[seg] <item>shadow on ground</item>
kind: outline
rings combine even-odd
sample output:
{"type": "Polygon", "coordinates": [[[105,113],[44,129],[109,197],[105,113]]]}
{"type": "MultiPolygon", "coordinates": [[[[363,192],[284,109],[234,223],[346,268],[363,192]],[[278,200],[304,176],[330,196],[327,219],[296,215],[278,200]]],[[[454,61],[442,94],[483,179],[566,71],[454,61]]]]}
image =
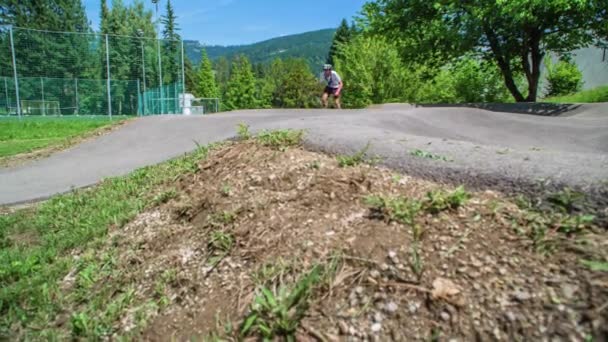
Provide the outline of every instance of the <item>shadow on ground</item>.
{"type": "Polygon", "coordinates": [[[441,108],[448,107],[465,107],[482,109],[495,112],[502,112],[520,114],[525,114],[545,116],[559,116],[575,110],[581,107],[581,104],[568,104],[546,103],[466,103],[462,104],[416,104],[415,107],[441,108]]]}

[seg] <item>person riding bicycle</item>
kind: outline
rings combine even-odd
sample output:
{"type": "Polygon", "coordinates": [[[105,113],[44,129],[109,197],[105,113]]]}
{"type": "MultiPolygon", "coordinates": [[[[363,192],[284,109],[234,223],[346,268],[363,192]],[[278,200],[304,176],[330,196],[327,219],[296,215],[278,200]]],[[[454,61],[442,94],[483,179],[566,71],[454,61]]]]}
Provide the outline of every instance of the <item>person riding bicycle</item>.
{"type": "Polygon", "coordinates": [[[335,100],[336,105],[338,109],[341,109],[341,103],[340,98],[343,85],[341,78],[336,71],[333,70],[332,65],[326,63],[323,68],[324,70],[322,77],[327,84],[324,91],[321,99],[324,108],[328,108],[328,102],[329,96],[333,95],[335,100]]]}

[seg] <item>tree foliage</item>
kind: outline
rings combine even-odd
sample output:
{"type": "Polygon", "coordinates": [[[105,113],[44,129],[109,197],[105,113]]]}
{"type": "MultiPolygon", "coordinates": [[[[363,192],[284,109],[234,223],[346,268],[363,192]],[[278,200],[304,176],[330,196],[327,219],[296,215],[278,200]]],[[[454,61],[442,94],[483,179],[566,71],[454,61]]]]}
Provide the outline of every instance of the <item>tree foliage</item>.
{"type": "Polygon", "coordinates": [[[339,53],[339,46],[347,43],[352,39],[353,35],[353,31],[346,20],[347,19],[343,19],[335,34],[328,54],[327,63],[332,65],[335,63],[335,59],[339,53]]]}
{"type": "Polygon", "coordinates": [[[516,0],[504,1],[482,0],[378,0],[366,4],[359,22],[364,25],[367,33],[385,36],[401,45],[401,55],[407,60],[446,61],[472,51],[483,57],[494,60],[500,69],[506,86],[516,101],[535,101],[537,97],[541,63],[546,53],[569,51],[591,43],[595,33],[602,24],[606,14],[607,0],[516,0]],[[526,80],[527,96],[516,83],[517,73],[522,73],[526,80]]]}
{"type": "Polygon", "coordinates": [[[196,95],[199,97],[210,98],[215,98],[219,97],[219,90],[215,78],[213,71],[211,62],[207,56],[205,49],[202,50],[201,62],[198,69],[198,82],[196,95]]]}
{"type": "Polygon", "coordinates": [[[582,73],[572,61],[564,57],[561,58],[555,63],[548,57],[545,62],[547,70],[547,96],[562,96],[578,92],[582,89],[583,81],[583,77],[582,73]]]}
{"type": "Polygon", "coordinates": [[[237,56],[233,61],[231,71],[230,79],[229,79],[223,103],[228,110],[252,108],[258,108],[258,100],[256,97],[256,81],[253,74],[251,64],[246,56],[237,56]]]}

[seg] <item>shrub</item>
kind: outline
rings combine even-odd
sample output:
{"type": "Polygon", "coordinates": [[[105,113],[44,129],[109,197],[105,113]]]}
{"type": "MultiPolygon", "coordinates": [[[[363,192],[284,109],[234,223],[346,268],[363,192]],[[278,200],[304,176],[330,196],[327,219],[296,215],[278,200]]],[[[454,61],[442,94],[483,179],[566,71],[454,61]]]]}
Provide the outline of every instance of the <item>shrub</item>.
{"type": "Polygon", "coordinates": [[[553,64],[551,58],[546,58],[547,78],[547,96],[555,96],[566,95],[578,92],[582,89],[583,82],[582,77],[583,79],[582,73],[574,63],[567,58],[561,58],[557,63],[553,64]]]}

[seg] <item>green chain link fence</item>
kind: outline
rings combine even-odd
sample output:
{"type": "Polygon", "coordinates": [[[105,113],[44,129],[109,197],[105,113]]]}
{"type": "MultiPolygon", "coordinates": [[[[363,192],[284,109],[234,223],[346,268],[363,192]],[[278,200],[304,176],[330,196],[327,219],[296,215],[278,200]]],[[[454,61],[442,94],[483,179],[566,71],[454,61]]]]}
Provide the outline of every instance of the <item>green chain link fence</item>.
{"type": "Polygon", "coordinates": [[[183,46],[181,41],[164,40],[142,37],[132,37],[87,33],[41,31],[14,27],[0,27],[0,115],[18,116],[23,115],[129,115],[182,114],[183,104],[180,100],[181,94],[185,93],[184,85],[183,46]]]}

